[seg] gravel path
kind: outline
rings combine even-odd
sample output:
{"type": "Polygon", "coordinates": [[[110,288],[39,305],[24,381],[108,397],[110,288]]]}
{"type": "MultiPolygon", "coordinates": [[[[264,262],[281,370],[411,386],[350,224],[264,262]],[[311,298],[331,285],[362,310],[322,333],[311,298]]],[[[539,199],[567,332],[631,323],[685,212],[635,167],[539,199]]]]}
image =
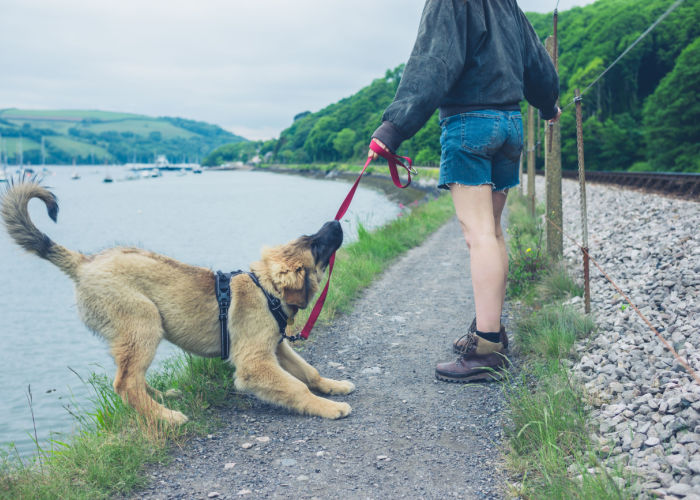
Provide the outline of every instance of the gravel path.
{"type": "Polygon", "coordinates": [[[196,439],[175,454],[175,461],[167,467],[151,469],[152,485],[132,498],[378,498],[499,498],[503,497],[501,471],[503,395],[499,384],[469,386],[436,382],[433,368],[438,361],[452,360],[451,341],[463,333],[474,314],[469,277],[466,271],[467,251],[456,218],[450,221],[419,247],[408,252],[380,277],[358,300],[352,313],[336,319],[329,328],[317,328],[301,354],[327,377],[352,380],[357,388],[353,394],[335,398],[347,402],[354,408],[350,417],[337,421],[299,416],[251,398],[222,415],[226,426],[208,438],[196,439]]]}

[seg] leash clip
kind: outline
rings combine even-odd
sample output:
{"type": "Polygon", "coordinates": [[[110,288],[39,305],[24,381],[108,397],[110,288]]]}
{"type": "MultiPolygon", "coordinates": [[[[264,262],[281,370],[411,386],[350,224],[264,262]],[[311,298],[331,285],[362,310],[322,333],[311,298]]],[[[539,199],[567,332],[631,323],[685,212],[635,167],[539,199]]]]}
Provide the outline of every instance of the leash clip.
{"type": "Polygon", "coordinates": [[[287,340],[292,343],[298,341],[300,341],[307,340],[299,334],[293,336],[289,336],[283,333],[281,333],[280,339],[277,344],[281,344],[284,340],[287,340]]]}

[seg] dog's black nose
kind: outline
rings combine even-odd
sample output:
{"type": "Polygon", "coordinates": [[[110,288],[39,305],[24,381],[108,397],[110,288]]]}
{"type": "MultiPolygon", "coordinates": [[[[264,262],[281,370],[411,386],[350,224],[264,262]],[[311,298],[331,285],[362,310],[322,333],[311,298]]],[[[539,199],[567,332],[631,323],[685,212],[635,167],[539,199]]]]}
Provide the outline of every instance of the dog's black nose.
{"type": "Polygon", "coordinates": [[[312,249],[317,261],[321,262],[326,266],[331,255],[342,245],[343,239],[343,231],[341,225],[337,220],[326,222],[317,233],[311,236],[312,242],[312,249]]]}
{"type": "Polygon", "coordinates": [[[329,231],[332,235],[336,237],[340,237],[342,242],[343,232],[342,227],[339,221],[335,220],[326,222],[321,230],[325,229],[329,231]]]}
{"type": "Polygon", "coordinates": [[[326,222],[317,233],[312,236],[315,240],[323,239],[322,240],[337,242],[339,239],[338,246],[342,243],[343,235],[343,231],[340,222],[336,220],[331,220],[333,221],[326,222]]]}

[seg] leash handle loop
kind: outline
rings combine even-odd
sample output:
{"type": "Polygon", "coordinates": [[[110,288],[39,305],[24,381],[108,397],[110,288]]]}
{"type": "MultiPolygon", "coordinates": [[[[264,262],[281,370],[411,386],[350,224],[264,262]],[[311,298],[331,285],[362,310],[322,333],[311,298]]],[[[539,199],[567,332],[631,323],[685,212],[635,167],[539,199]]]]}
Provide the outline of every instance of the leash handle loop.
{"type": "Polygon", "coordinates": [[[411,182],[411,174],[416,175],[418,174],[417,170],[413,167],[411,158],[397,155],[387,151],[373,140],[370,143],[370,149],[388,161],[391,176],[395,186],[403,189],[409,186],[411,182]],[[398,170],[397,166],[401,166],[407,171],[408,179],[405,185],[401,184],[398,174],[398,170]],[[408,167],[400,160],[404,159],[408,163],[408,167]]]}

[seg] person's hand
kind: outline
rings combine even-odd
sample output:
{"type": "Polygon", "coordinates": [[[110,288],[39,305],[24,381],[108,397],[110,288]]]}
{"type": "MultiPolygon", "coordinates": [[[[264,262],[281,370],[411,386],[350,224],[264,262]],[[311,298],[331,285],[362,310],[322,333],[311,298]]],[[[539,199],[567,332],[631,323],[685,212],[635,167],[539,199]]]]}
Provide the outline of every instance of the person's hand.
{"type": "MultiPolygon", "coordinates": [[[[372,159],[373,161],[378,159],[379,155],[374,151],[370,148],[368,151],[368,157],[372,159]]],[[[390,153],[390,151],[386,145],[384,144],[379,140],[375,138],[371,140],[373,141],[383,149],[388,152],[390,153]]]]}
{"type": "Polygon", "coordinates": [[[562,109],[559,107],[557,107],[557,114],[551,119],[547,121],[550,123],[554,123],[558,121],[562,113],[562,109]]]}

